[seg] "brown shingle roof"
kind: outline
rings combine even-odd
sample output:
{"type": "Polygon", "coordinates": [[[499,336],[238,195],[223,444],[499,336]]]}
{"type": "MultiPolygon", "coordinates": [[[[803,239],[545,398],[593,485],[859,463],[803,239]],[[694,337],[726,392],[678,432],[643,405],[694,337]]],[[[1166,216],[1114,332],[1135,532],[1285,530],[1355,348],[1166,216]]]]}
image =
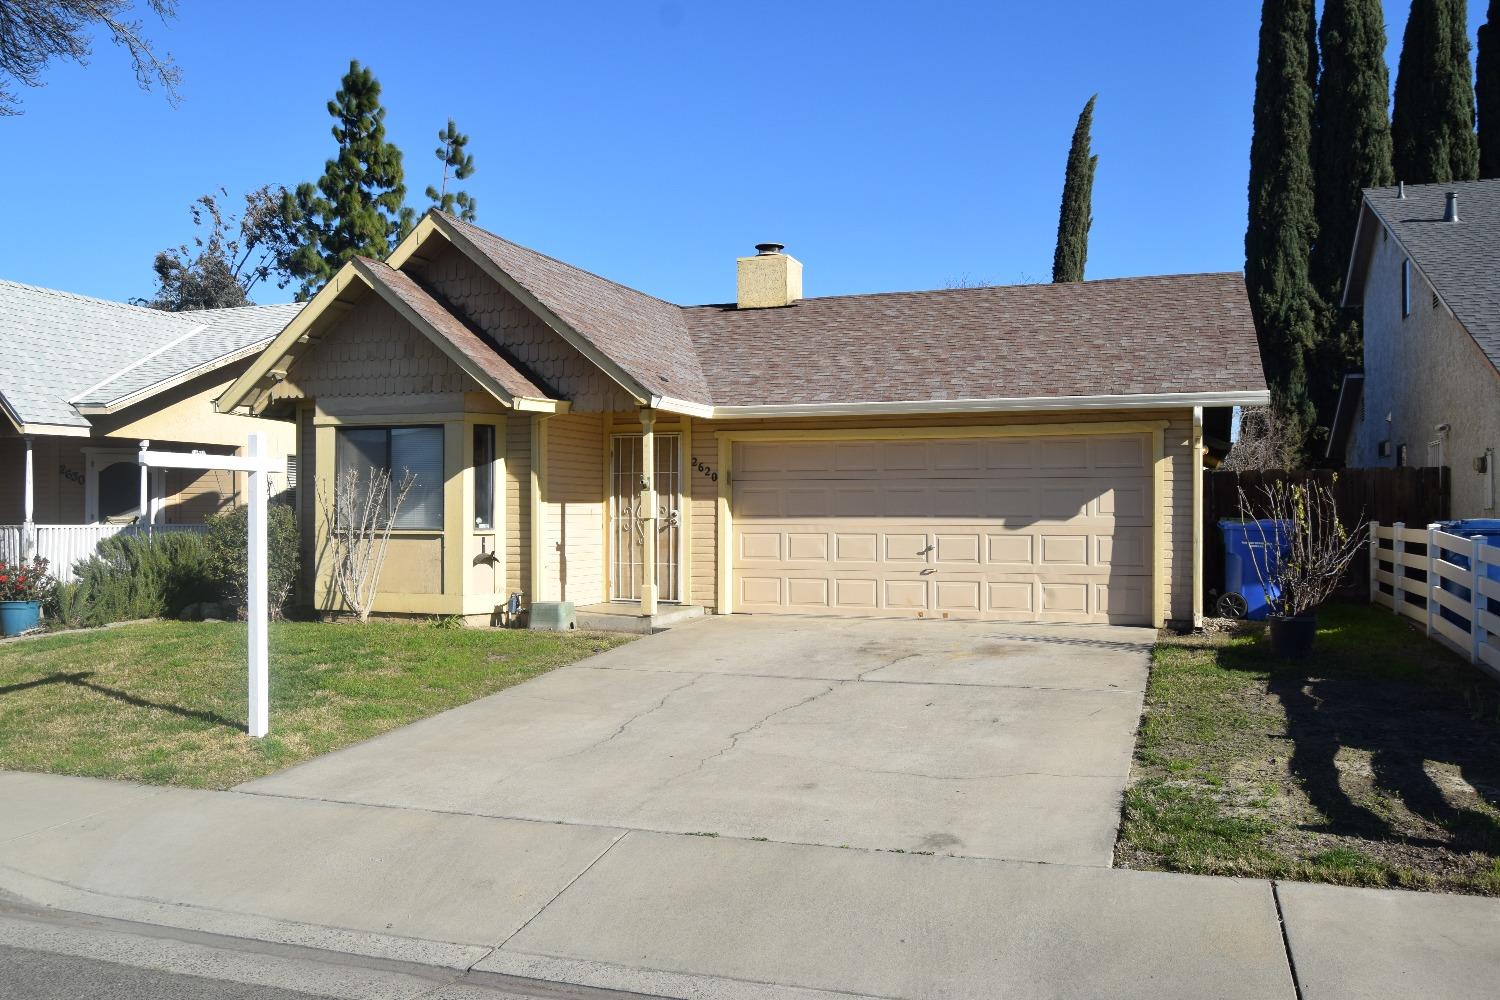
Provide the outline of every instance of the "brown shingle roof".
{"type": "Polygon", "coordinates": [[[811,298],[781,309],[739,310],[730,305],[687,308],[689,328],[707,367],[716,405],[913,401],[1249,390],[1264,390],[1265,383],[1243,278],[1238,272],[1120,279],[1084,282],[811,298]]]}
{"type": "Polygon", "coordinates": [[[573,329],[590,340],[602,352],[651,393],[695,401],[706,401],[711,392],[688,334],[681,307],[530,250],[447,214],[444,220],[469,239],[479,251],[573,329]]]}
{"type": "Polygon", "coordinates": [[[883,402],[1249,391],[1266,389],[1243,276],[1227,273],[1114,279],[1089,282],[807,298],[784,308],[740,310],[731,305],[678,306],[537,253],[446,214],[442,219],[537,300],[650,392],[716,406],[883,402]]]}
{"type": "Polygon", "coordinates": [[[357,257],[357,264],[362,272],[398,298],[510,396],[540,399],[553,398],[551,394],[501,356],[496,349],[464,324],[406,274],[371,258],[357,257]]]}

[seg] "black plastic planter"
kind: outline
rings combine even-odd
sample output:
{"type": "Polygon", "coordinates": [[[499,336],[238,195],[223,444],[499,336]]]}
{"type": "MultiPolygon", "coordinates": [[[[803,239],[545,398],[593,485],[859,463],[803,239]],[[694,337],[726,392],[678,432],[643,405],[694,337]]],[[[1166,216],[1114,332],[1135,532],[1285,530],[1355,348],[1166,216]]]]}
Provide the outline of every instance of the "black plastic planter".
{"type": "Polygon", "coordinates": [[[1283,659],[1293,659],[1305,656],[1312,650],[1316,633],[1317,619],[1313,613],[1300,616],[1292,617],[1270,616],[1268,620],[1271,644],[1274,655],[1283,659]]]}

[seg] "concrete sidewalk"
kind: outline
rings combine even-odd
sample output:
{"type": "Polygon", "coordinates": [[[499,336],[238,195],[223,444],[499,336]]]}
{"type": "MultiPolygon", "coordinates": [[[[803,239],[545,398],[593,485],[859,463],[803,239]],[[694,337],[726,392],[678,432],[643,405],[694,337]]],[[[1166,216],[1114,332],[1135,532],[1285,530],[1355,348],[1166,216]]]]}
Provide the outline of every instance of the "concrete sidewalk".
{"type": "Polygon", "coordinates": [[[1305,1000],[1381,997],[1489,997],[1500,974],[1500,901],[1210,878],[717,838],[221,792],[199,792],[0,772],[0,890],[36,904],[146,923],[394,960],[673,997],[726,998],[910,997],[1296,998],[1288,944],[1305,1000]]]}

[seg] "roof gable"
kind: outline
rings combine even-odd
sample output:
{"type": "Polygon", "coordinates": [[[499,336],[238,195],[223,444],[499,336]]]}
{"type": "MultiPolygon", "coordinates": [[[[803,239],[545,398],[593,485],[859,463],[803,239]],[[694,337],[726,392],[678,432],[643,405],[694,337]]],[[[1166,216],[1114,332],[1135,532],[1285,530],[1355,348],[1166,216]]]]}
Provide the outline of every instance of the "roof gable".
{"type": "Polygon", "coordinates": [[[1500,370],[1500,179],[1405,186],[1405,198],[1396,187],[1366,189],[1344,303],[1355,304],[1363,289],[1378,227],[1384,226],[1407,253],[1442,300],[1496,368],[1500,370]],[[1448,192],[1457,193],[1459,223],[1443,222],[1448,192]]]}
{"type": "Polygon", "coordinates": [[[296,313],[297,305],[259,306],[181,313],[168,312],[0,280],[0,338],[7,346],[0,358],[0,398],[11,421],[23,430],[88,435],[90,413],[108,412],[140,402],[187,379],[234,362],[261,348],[296,313]]]}

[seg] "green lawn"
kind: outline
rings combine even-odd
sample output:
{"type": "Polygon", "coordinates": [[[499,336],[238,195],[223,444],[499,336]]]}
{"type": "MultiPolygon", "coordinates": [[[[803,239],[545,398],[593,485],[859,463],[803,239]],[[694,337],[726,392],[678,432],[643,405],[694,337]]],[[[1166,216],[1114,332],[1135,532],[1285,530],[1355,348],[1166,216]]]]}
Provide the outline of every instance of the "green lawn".
{"type": "Polygon", "coordinates": [[[1234,635],[1171,637],[1156,647],[1116,861],[1126,867],[1500,895],[1500,687],[1395,616],[1368,606],[1339,604],[1322,609],[1316,654],[1297,664],[1274,660],[1257,629],[1234,635]]]}
{"type": "Polygon", "coordinates": [[[445,628],[405,623],[331,624],[304,622],[273,622],[270,633],[270,736],[257,742],[244,733],[247,691],[244,624],[156,622],[71,633],[0,646],[0,769],[25,770],[224,789],[503,689],[628,640],[618,636],[445,628]]]}

